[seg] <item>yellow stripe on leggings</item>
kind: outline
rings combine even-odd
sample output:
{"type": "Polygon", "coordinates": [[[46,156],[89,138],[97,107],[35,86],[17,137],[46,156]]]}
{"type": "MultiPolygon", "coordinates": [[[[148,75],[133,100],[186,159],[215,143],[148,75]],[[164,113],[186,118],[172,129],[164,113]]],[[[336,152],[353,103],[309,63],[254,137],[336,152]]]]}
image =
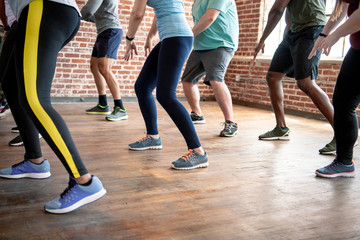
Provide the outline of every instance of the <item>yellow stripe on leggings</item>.
{"type": "Polygon", "coordinates": [[[43,7],[43,0],[35,0],[30,2],[29,6],[25,40],[23,65],[25,90],[27,100],[32,110],[37,118],[43,126],[65,159],[69,167],[75,178],[81,177],[72,157],[66,145],[57,128],[52,120],[40,104],[37,93],[37,66],[38,52],[39,36],[43,7]]]}

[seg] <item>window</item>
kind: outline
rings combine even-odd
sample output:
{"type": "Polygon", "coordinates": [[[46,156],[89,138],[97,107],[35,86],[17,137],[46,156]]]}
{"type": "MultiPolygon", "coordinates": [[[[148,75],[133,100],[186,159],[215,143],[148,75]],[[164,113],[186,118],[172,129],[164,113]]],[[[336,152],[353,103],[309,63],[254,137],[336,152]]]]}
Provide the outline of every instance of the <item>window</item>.
{"type": "MultiPolygon", "coordinates": [[[[265,43],[265,50],[263,56],[272,57],[276,49],[282,40],[284,32],[286,26],[285,19],[285,12],[281,20],[273,31],[267,39],[265,43]]],[[[321,59],[342,59],[346,54],[350,46],[349,39],[349,35],[347,37],[340,39],[332,48],[329,56],[322,55],[321,59]]],[[[268,14],[274,2],[273,0],[266,0],[264,4],[264,13],[265,11],[264,18],[263,27],[265,28],[267,20],[268,14]]],[[[335,0],[327,0],[326,3],[326,13],[328,20],[335,5],[335,0]]]]}

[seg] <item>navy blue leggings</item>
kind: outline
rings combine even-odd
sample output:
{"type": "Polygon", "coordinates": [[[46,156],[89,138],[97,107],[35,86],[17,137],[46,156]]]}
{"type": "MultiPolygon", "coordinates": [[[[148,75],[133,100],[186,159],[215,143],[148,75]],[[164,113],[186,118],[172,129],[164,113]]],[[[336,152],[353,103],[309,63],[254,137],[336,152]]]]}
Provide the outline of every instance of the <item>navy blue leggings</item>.
{"type": "Polygon", "coordinates": [[[337,160],[348,165],[352,164],[353,152],[353,147],[358,137],[358,122],[356,113],[356,109],[360,102],[360,81],[359,77],[360,55],[360,50],[357,50],[350,48],[345,58],[344,58],[334,91],[333,101],[334,109],[334,124],[335,136],[337,144],[337,160]]]}
{"type": "Polygon", "coordinates": [[[191,119],[186,109],[176,97],[176,91],[184,64],[192,48],[193,37],[172,37],[163,40],[155,46],[149,55],[143,67],[135,84],[135,90],[139,104],[146,126],[148,135],[158,135],[157,120],[157,112],[155,100],[152,93],[156,86],[156,97],[158,101],[167,112],[180,131],[184,138],[189,149],[197,148],[201,146],[191,119]]]}

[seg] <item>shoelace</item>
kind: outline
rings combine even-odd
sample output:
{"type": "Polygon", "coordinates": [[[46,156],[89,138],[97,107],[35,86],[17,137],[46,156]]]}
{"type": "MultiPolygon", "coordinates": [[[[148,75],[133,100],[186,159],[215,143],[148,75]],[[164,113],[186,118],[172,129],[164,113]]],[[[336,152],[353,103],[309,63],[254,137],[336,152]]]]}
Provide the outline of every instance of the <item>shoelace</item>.
{"type": "Polygon", "coordinates": [[[27,161],[29,161],[25,159],[25,160],[22,161],[22,162],[12,165],[13,168],[23,164],[27,161]]]}
{"type": "Polygon", "coordinates": [[[150,138],[150,136],[146,136],[137,141],[138,142],[140,142],[145,141],[145,140],[150,138]]]}
{"type": "Polygon", "coordinates": [[[230,130],[231,126],[233,123],[231,123],[223,122],[222,124],[226,130],[230,130]]]}
{"type": "Polygon", "coordinates": [[[73,187],[77,185],[77,183],[75,179],[70,178],[68,185],[68,186],[63,192],[60,196],[60,198],[64,198],[62,197],[66,196],[67,193],[70,192],[70,191],[73,187]]]}
{"type": "Polygon", "coordinates": [[[337,166],[338,165],[340,164],[338,162],[334,160],[333,162],[325,167],[326,169],[330,169],[337,166]]]}
{"type": "Polygon", "coordinates": [[[194,153],[195,152],[191,149],[189,149],[187,153],[186,153],[180,158],[183,159],[184,161],[188,161],[188,160],[194,153]]]}

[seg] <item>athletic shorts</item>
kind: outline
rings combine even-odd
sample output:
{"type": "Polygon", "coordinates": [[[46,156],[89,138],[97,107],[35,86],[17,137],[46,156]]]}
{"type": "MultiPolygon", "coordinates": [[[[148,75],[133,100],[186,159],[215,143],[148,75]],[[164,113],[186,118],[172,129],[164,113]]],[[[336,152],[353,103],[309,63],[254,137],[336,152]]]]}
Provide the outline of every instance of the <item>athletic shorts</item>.
{"type": "Polygon", "coordinates": [[[315,42],[319,35],[322,31],[324,26],[312,26],[304,29],[298,32],[294,32],[288,31],[285,35],[283,40],[280,44],[275,52],[269,68],[269,72],[276,72],[285,73],[289,77],[295,78],[297,80],[304,79],[310,76],[312,80],[313,79],[318,79],[318,68],[320,60],[321,52],[317,50],[316,56],[315,56],[309,60],[308,57],[313,47],[315,42]]]}
{"type": "Polygon", "coordinates": [[[235,52],[232,48],[221,47],[216,49],[211,50],[197,51],[192,51],[189,57],[183,74],[181,80],[184,82],[188,82],[192,83],[197,84],[200,79],[205,75],[204,84],[210,85],[209,81],[214,80],[220,82],[224,82],[224,78],[229,64],[235,52]]]}
{"type": "Polygon", "coordinates": [[[100,58],[105,57],[115,59],[117,58],[117,54],[119,46],[121,42],[123,34],[123,30],[121,29],[111,28],[105,30],[98,35],[92,51],[92,57],[100,58]]]}

